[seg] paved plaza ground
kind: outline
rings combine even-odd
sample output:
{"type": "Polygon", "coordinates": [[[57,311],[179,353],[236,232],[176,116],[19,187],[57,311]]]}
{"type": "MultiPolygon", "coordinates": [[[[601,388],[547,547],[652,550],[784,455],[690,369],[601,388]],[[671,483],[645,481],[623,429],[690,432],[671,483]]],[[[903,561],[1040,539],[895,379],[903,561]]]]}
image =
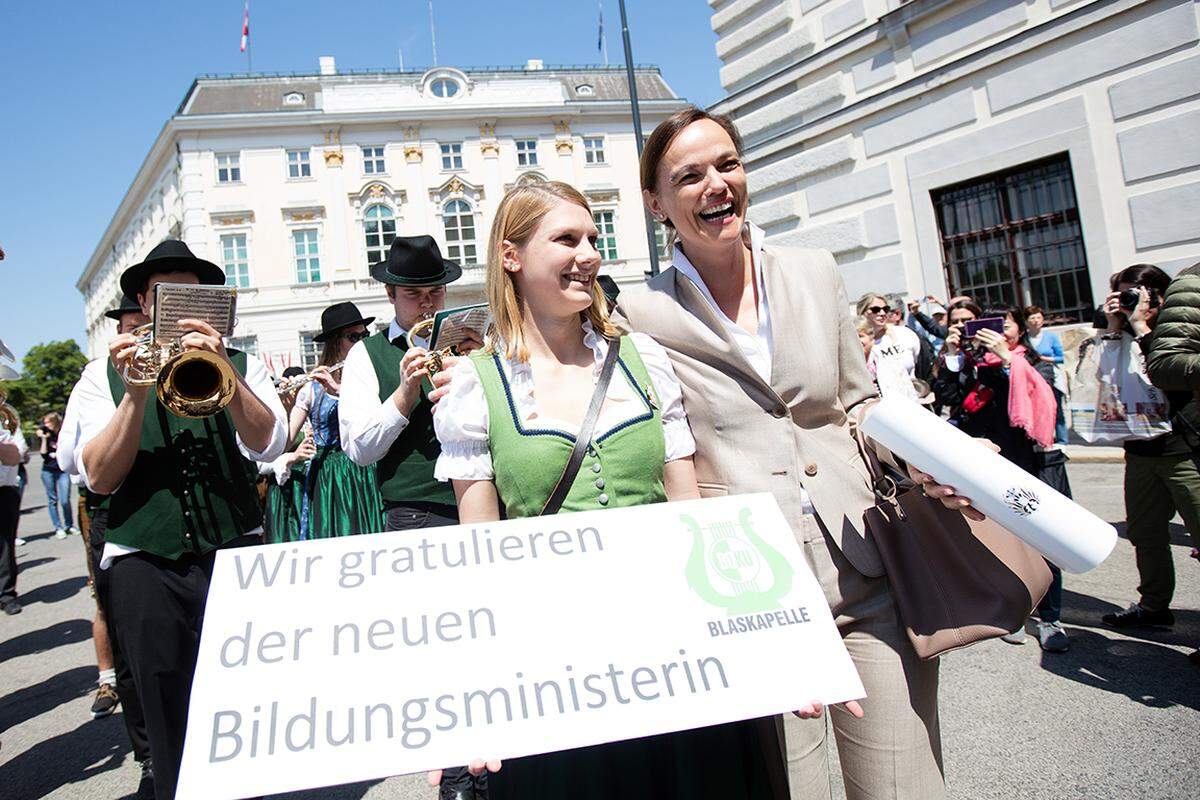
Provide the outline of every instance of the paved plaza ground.
{"type": "MultiPolygon", "coordinates": [[[[1100,616],[1129,602],[1137,582],[1132,549],[1124,538],[1106,564],[1083,576],[1067,576],[1064,617],[1073,645],[1066,655],[1043,654],[1032,639],[1023,647],[992,641],[943,658],[941,704],[946,770],[951,796],[965,800],[1066,798],[1156,800],[1200,797],[1200,672],[1184,656],[1200,642],[1200,563],[1188,557],[1190,546],[1181,525],[1174,525],[1174,551],[1179,577],[1174,631],[1118,633],[1101,626],[1100,616]]],[[[25,613],[0,619],[0,799],[23,800],[46,797],[79,800],[123,798],[135,791],[138,775],[119,716],[92,722],[89,713],[96,675],[91,637],[92,601],[87,586],[80,537],[53,540],[35,458],[25,496],[21,532],[30,543],[19,551],[19,588],[25,613]]],[[[1072,464],[1071,481],[1079,501],[1123,529],[1122,465],[1110,463],[1072,464]]],[[[289,800],[391,800],[436,797],[419,776],[286,795],[289,800]]]]}

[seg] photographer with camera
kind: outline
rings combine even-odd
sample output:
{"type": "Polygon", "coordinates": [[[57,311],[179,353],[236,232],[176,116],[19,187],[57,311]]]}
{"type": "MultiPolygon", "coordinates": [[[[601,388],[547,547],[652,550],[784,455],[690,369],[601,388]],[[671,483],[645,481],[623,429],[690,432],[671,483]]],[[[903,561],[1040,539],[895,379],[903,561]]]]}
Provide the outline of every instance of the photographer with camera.
{"type": "Polygon", "coordinates": [[[1175,618],[1169,608],[1175,589],[1175,572],[1170,545],[1169,522],[1178,510],[1194,543],[1200,540],[1200,474],[1186,435],[1187,427],[1196,425],[1192,391],[1200,387],[1194,367],[1198,348],[1193,330],[1194,298],[1187,292],[1178,292],[1167,274],[1153,265],[1141,264],[1128,267],[1116,275],[1116,287],[1103,306],[1109,322],[1104,338],[1132,337],[1138,357],[1148,357],[1146,372],[1152,385],[1165,392],[1172,431],[1150,439],[1125,441],[1125,497],[1128,538],[1135,550],[1139,577],[1139,599],[1124,611],[1103,615],[1102,620],[1112,627],[1171,627],[1175,618]],[[1171,285],[1171,314],[1162,302],[1171,285]],[[1181,344],[1191,344],[1190,363],[1181,344]],[[1157,329],[1160,318],[1165,323],[1161,332],[1157,329]]]}

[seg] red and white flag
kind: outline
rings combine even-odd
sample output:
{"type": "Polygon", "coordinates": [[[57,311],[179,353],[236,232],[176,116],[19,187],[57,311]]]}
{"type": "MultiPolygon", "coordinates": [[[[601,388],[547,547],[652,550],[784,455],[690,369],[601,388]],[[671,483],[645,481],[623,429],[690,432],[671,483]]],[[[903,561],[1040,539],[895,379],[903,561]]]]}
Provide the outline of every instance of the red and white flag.
{"type": "Polygon", "coordinates": [[[244,53],[246,50],[248,44],[249,30],[249,0],[246,0],[244,10],[244,17],[243,24],[240,47],[240,51],[244,53]]]}

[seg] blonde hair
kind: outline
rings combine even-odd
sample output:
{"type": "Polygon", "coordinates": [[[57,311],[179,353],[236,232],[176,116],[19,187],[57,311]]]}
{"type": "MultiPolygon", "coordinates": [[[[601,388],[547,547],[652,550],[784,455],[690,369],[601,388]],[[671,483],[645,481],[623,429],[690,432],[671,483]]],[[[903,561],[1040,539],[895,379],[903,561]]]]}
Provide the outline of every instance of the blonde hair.
{"type": "MultiPolygon", "coordinates": [[[[591,214],[590,204],[578,190],[564,182],[548,181],[519,186],[506,193],[500,203],[489,235],[485,283],[486,293],[495,324],[487,346],[494,351],[502,348],[506,358],[526,362],[530,356],[523,335],[523,300],[520,296],[514,275],[504,268],[503,247],[505,240],[521,246],[528,241],[545,215],[559,202],[574,203],[591,214]]],[[[581,313],[581,318],[588,320],[597,334],[613,340],[618,331],[609,319],[606,298],[597,283],[592,282],[592,304],[581,313]]]]}

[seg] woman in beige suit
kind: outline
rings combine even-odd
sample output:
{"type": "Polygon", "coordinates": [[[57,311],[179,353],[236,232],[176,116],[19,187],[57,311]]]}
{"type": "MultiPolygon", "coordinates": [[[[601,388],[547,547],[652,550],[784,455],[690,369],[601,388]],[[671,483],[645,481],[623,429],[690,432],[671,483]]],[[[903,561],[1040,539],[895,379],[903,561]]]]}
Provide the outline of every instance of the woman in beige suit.
{"type": "MultiPolygon", "coordinates": [[[[745,216],[749,200],[740,138],[731,121],[692,107],[660,124],[647,141],[641,164],[642,191],[651,214],[678,234],[671,266],[645,286],[623,291],[617,309],[630,329],[647,333],[665,347],[683,387],[684,402],[697,442],[695,466],[703,496],[771,490],[787,515],[820,582],[867,691],[863,718],[840,706],[831,715],[849,798],[936,798],[944,796],[937,702],[938,664],[918,659],[899,622],[877,549],[864,529],[863,512],[873,501],[866,471],[850,429],[876,394],[865,364],[841,278],[830,252],[772,246],[745,216]]],[[[787,716],[784,721],[792,798],[829,798],[825,720],[787,716]]],[[[977,516],[967,501],[921,472],[909,472],[949,506],[977,516]]]]}

